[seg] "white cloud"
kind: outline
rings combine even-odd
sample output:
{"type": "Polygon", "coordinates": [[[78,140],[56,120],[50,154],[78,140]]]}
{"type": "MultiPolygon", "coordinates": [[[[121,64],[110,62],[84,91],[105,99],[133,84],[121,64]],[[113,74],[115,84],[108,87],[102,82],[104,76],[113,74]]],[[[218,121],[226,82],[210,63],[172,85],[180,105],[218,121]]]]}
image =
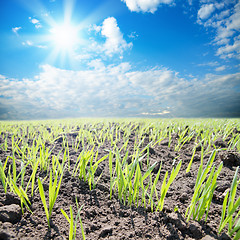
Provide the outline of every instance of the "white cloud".
{"type": "Polygon", "coordinates": [[[234,56],[239,59],[240,59],[240,39],[235,39],[233,44],[231,45],[228,44],[224,46],[219,48],[217,52],[217,55],[221,56],[220,57],[225,59],[226,58],[232,58],[234,56]]]}
{"type": "Polygon", "coordinates": [[[156,11],[160,4],[171,4],[175,1],[173,0],[123,0],[121,1],[125,2],[130,11],[141,12],[149,12],[154,13],[156,11]]]}
{"type": "Polygon", "coordinates": [[[37,47],[38,48],[45,49],[48,47],[45,45],[37,45],[32,42],[33,41],[27,40],[23,42],[22,41],[22,45],[27,46],[37,47]]]}
{"type": "Polygon", "coordinates": [[[217,35],[215,41],[217,41],[228,38],[232,36],[237,32],[239,32],[240,28],[240,2],[237,4],[236,4],[233,10],[233,14],[228,18],[225,21],[221,22],[222,24],[218,26],[217,31],[217,35]]]}
{"type": "Polygon", "coordinates": [[[228,9],[223,11],[218,14],[216,14],[216,18],[219,20],[221,20],[229,16],[230,14],[230,10],[228,9]]]}
{"type": "Polygon", "coordinates": [[[83,54],[78,54],[74,55],[74,59],[78,61],[82,61],[86,60],[91,59],[91,54],[87,53],[81,53],[83,54]]]}
{"type": "Polygon", "coordinates": [[[240,28],[240,1],[223,1],[223,0],[217,3],[204,3],[201,7],[198,12],[198,23],[203,25],[207,28],[212,28],[216,30],[216,35],[212,43],[218,47],[216,55],[222,58],[239,58],[239,50],[240,52],[239,43],[239,37],[238,39],[240,28]],[[216,9],[217,9],[217,13],[213,14],[216,9]]]}
{"type": "Polygon", "coordinates": [[[93,31],[100,32],[101,30],[101,26],[99,26],[95,24],[94,24],[90,26],[89,31],[93,31]]]}
{"type": "Polygon", "coordinates": [[[27,46],[33,46],[33,42],[29,40],[28,40],[24,42],[22,42],[22,45],[27,46]]]}
{"type": "Polygon", "coordinates": [[[211,61],[213,62],[208,62],[199,64],[196,66],[206,66],[213,67],[218,65],[220,64],[216,61],[211,61]]]}
{"type": "Polygon", "coordinates": [[[38,28],[42,28],[42,25],[40,24],[35,24],[35,26],[38,30],[38,28]]]}
{"type": "Polygon", "coordinates": [[[35,24],[39,23],[39,20],[35,19],[31,19],[31,21],[34,25],[35,24]]]}
{"type": "Polygon", "coordinates": [[[150,112],[141,113],[141,115],[155,116],[158,115],[165,115],[170,113],[170,111],[166,110],[164,110],[164,111],[156,113],[148,113],[150,112]]]}
{"type": "Polygon", "coordinates": [[[96,70],[105,70],[105,66],[103,62],[99,59],[95,59],[91,61],[88,63],[88,65],[96,70]]]}
{"type": "Polygon", "coordinates": [[[226,67],[225,65],[218,67],[214,70],[217,71],[223,71],[227,68],[226,67]]]}
{"type": "Polygon", "coordinates": [[[104,49],[107,55],[111,55],[114,53],[121,53],[125,50],[132,47],[132,43],[128,43],[124,40],[123,35],[118,27],[116,19],[113,17],[108,17],[110,18],[105,19],[102,26],[101,33],[105,38],[106,36],[106,41],[104,45],[104,49]]]}
{"type": "Polygon", "coordinates": [[[35,18],[33,18],[29,17],[30,22],[34,24],[37,29],[40,28],[42,28],[42,26],[40,22],[40,21],[35,18]]]}
{"type": "Polygon", "coordinates": [[[23,28],[21,27],[14,27],[16,28],[12,28],[12,31],[17,35],[18,35],[18,31],[23,28]]]}
{"type": "Polygon", "coordinates": [[[99,51],[99,52],[103,52],[107,55],[111,57],[114,54],[118,54],[122,55],[124,51],[131,48],[133,44],[131,43],[133,42],[127,43],[126,41],[123,37],[123,35],[118,26],[116,19],[113,17],[107,17],[103,22],[102,26],[93,25],[90,29],[91,30],[95,30],[96,32],[100,32],[102,37],[106,39],[104,44],[102,45],[94,41],[92,42],[91,49],[96,52],[99,51]]]}
{"type": "Polygon", "coordinates": [[[206,19],[214,12],[215,8],[214,4],[204,4],[206,5],[202,5],[198,12],[198,17],[202,19],[206,19]]]}
{"type": "Polygon", "coordinates": [[[135,39],[138,37],[138,34],[135,32],[131,32],[131,34],[127,36],[130,38],[135,39]]]}
{"type": "Polygon", "coordinates": [[[47,46],[45,45],[36,45],[37,48],[46,49],[47,49],[47,46]]]}
{"type": "Polygon", "coordinates": [[[99,59],[89,64],[90,69],[82,71],[73,71],[61,69],[48,65],[41,66],[41,72],[32,79],[11,79],[4,76],[0,75],[0,90],[1,94],[0,103],[0,118],[10,119],[68,117],[95,116],[124,116],[126,117],[144,115],[151,116],[169,116],[170,113],[172,117],[220,117],[239,116],[240,102],[240,96],[237,90],[240,79],[240,73],[224,75],[218,75],[208,74],[202,79],[188,79],[180,78],[177,72],[164,68],[155,68],[144,71],[132,71],[129,63],[125,62],[117,65],[104,65],[99,59]]]}

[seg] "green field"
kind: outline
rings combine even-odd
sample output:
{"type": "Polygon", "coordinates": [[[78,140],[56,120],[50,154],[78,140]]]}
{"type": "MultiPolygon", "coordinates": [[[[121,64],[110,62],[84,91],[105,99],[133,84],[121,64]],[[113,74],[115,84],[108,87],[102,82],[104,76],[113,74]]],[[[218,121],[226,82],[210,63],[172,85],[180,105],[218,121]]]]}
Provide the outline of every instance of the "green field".
{"type": "MultiPolygon", "coordinates": [[[[92,207],[82,200],[82,193],[73,197],[66,193],[66,202],[60,202],[67,187],[67,177],[70,182],[78,181],[82,184],[86,184],[87,192],[99,191],[104,187],[108,193],[104,201],[108,202],[116,199],[121,205],[131,209],[144,209],[152,214],[166,213],[166,205],[169,212],[181,214],[187,229],[189,221],[204,223],[214,222],[210,232],[219,237],[223,232],[235,239],[240,239],[240,196],[239,191],[240,175],[238,170],[240,163],[240,119],[67,119],[65,120],[15,121],[0,121],[0,175],[1,183],[0,208],[9,205],[6,199],[7,194],[13,194],[19,201],[21,219],[12,221],[13,225],[8,230],[17,236],[21,236],[16,229],[23,219],[28,222],[29,217],[34,215],[36,211],[34,204],[38,201],[38,211],[42,211],[45,217],[41,219],[41,224],[47,228],[46,239],[54,238],[50,230],[59,225],[56,219],[61,218],[64,222],[65,233],[60,230],[58,235],[70,239],[92,239],[97,233],[102,239],[105,235],[99,230],[94,231],[87,230],[88,219],[84,213],[86,209],[92,207]],[[187,200],[183,200],[182,194],[177,190],[188,180],[192,185],[192,193],[184,193],[187,200]],[[219,212],[218,217],[211,215],[212,205],[219,212]],[[227,185],[225,189],[221,193],[221,187],[227,185]],[[172,196],[177,195],[175,203],[172,196]],[[55,206],[57,202],[57,211],[55,206]]],[[[106,236],[112,236],[119,239],[112,229],[106,236]]],[[[193,237],[190,229],[186,239],[193,237]]],[[[36,238],[42,238],[41,233],[37,233],[36,238]]],[[[29,230],[34,227],[29,222],[29,230]]],[[[0,221],[5,222],[1,216],[0,209],[0,221]]],[[[25,225],[23,236],[27,230],[25,225]]],[[[202,232],[202,236],[208,235],[202,232]]]]}

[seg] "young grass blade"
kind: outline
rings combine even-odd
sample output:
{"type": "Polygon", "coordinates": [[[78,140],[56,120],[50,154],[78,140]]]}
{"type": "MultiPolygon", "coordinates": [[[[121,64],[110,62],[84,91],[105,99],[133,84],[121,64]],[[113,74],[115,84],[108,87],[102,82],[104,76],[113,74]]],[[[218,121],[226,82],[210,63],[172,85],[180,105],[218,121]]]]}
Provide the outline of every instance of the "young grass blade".
{"type": "MultiPolygon", "coordinates": [[[[48,223],[49,229],[50,227],[50,220],[53,208],[54,205],[58,195],[62,180],[64,169],[58,182],[58,171],[56,172],[54,182],[52,180],[53,176],[52,173],[52,169],[50,170],[49,187],[49,209],[47,206],[46,200],[42,183],[40,179],[38,177],[38,183],[40,195],[44,208],[46,215],[48,223]]],[[[66,166],[67,165],[65,165],[64,170],[66,166]]]]}
{"type": "Polygon", "coordinates": [[[229,191],[228,191],[224,198],[222,209],[221,219],[219,227],[219,235],[223,229],[224,228],[226,224],[223,225],[225,218],[227,207],[227,202],[229,194],[229,191]]]}
{"type": "Polygon", "coordinates": [[[209,207],[211,203],[210,200],[212,197],[213,192],[216,186],[215,184],[211,185],[212,178],[213,174],[215,174],[214,181],[216,181],[216,179],[220,172],[222,167],[222,163],[221,163],[217,172],[215,173],[213,169],[212,168],[211,173],[208,179],[204,185],[203,183],[206,178],[209,171],[212,166],[217,150],[214,150],[209,158],[209,159],[204,170],[203,169],[203,164],[202,160],[198,171],[198,173],[197,180],[196,180],[194,192],[191,203],[187,208],[185,216],[187,216],[188,214],[187,221],[189,221],[192,215],[194,220],[197,216],[197,215],[201,216],[203,210],[205,212],[206,208],[210,208],[209,207]],[[203,194],[207,194],[207,190],[209,195],[205,195],[203,194]],[[209,204],[205,205],[203,205],[207,202],[209,204]],[[197,208],[197,203],[199,203],[198,207],[197,208]]]}
{"type": "Polygon", "coordinates": [[[156,187],[157,183],[159,179],[160,174],[162,166],[162,161],[159,168],[159,169],[154,181],[152,186],[151,189],[150,193],[151,205],[151,210],[153,213],[153,203],[152,199],[154,191],[156,194],[157,200],[158,202],[158,199],[156,187]]]}
{"type": "MultiPolygon", "coordinates": [[[[135,205],[136,198],[138,195],[139,191],[139,187],[140,181],[139,183],[141,176],[141,172],[139,164],[137,164],[135,175],[134,182],[133,196],[132,200],[135,205]]],[[[138,206],[138,201],[137,204],[138,206]]],[[[131,184],[131,181],[130,182],[131,184]]]]}
{"type": "MultiPolygon", "coordinates": [[[[239,167],[237,167],[233,180],[230,191],[229,199],[228,204],[228,215],[233,208],[234,202],[234,201],[237,189],[238,184],[237,181],[237,175],[239,167]]],[[[229,222],[229,226],[228,230],[230,231],[232,228],[232,218],[230,218],[228,224],[229,222]]]]}
{"type": "Polygon", "coordinates": [[[113,184],[113,176],[112,167],[112,163],[113,155],[111,150],[109,153],[109,166],[110,180],[110,200],[112,198],[112,194],[113,184]]]}
{"type": "Polygon", "coordinates": [[[76,203],[78,211],[76,218],[76,222],[78,217],[79,218],[81,230],[83,240],[85,240],[86,239],[83,226],[80,214],[81,210],[82,209],[84,205],[83,205],[79,208],[78,202],[76,198],[76,203]]]}
{"type": "MultiPolygon", "coordinates": [[[[93,185],[93,189],[94,189],[101,176],[101,174],[98,178],[96,182],[94,180],[94,176],[99,164],[103,161],[109,156],[107,155],[104,156],[100,159],[94,163],[94,166],[92,163],[92,159],[94,158],[91,159],[90,164],[88,179],[89,177],[89,185],[91,191],[91,185],[93,185]]],[[[97,151],[96,157],[97,159],[98,153],[97,151]]]]}
{"type": "Polygon", "coordinates": [[[193,153],[193,154],[190,161],[186,170],[186,174],[187,173],[190,171],[193,160],[195,155],[196,149],[196,148],[195,146],[193,153]]]}
{"type": "Polygon", "coordinates": [[[80,207],[79,214],[79,218],[81,230],[83,240],[85,240],[86,239],[83,227],[82,221],[80,216],[80,212],[81,208],[80,207]]]}
{"type": "Polygon", "coordinates": [[[238,198],[234,204],[234,202],[237,189],[238,186],[240,182],[240,178],[239,180],[237,180],[239,167],[237,167],[232,183],[231,187],[230,192],[227,192],[226,196],[225,196],[223,204],[221,220],[219,228],[219,234],[220,234],[224,227],[228,224],[228,232],[231,236],[236,232],[234,239],[239,239],[240,219],[237,222],[237,218],[238,218],[240,214],[240,209],[239,211],[235,216],[233,220],[233,216],[235,212],[236,212],[240,205],[240,195],[238,198]]]}
{"type": "Polygon", "coordinates": [[[28,197],[26,193],[21,186],[19,187],[17,187],[17,186],[13,180],[11,178],[10,180],[12,185],[15,192],[19,197],[21,202],[21,205],[22,213],[24,213],[23,208],[23,204],[25,205],[30,212],[32,212],[29,206],[31,204],[28,197]]]}
{"type": "Polygon", "coordinates": [[[50,227],[50,222],[48,209],[47,205],[44,191],[42,183],[40,179],[38,177],[38,184],[40,196],[43,204],[44,208],[48,223],[49,229],[50,227]]]}
{"type": "Polygon", "coordinates": [[[164,204],[164,200],[168,190],[170,186],[176,177],[181,167],[182,161],[183,160],[180,160],[176,167],[176,169],[173,167],[171,174],[167,183],[166,184],[168,173],[167,171],[165,174],[165,175],[161,188],[161,196],[159,201],[158,202],[157,208],[156,211],[159,209],[159,211],[162,211],[164,204]]]}
{"type": "Polygon", "coordinates": [[[5,171],[6,166],[8,161],[8,157],[7,157],[5,162],[3,166],[1,160],[0,161],[0,177],[4,190],[5,194],[7,191],[7,183],[6,179],[7,179],[4,171],[5,171]]]}
{"type": "Polygon", "coordinates": [[[76,226],[74,230],[74,226],[73,215],[72,207],[70,204],[70,219],[64,210],[62,208],[61,211],[62,213],[67,220],[70,225],[69,232],[69,240],[71,240],[75,239],[75,236],[74,236],[76,233],[76,226]]]}

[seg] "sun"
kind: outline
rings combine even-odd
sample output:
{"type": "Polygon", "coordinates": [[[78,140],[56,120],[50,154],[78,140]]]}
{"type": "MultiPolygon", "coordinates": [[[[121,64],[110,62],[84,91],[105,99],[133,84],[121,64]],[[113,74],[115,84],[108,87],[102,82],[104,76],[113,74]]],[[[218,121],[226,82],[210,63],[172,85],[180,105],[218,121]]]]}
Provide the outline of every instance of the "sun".
{"type": "Polygon", "coordinates": [[[78,28],[73,25],[69,23],[64,23],[61,25],[57,25],[55,26],[50,30],[51,40],[53,44],[57,49],[65,51],[66,50],[72,50],[77,44],[79,40],[78,33],[78,28]]]}

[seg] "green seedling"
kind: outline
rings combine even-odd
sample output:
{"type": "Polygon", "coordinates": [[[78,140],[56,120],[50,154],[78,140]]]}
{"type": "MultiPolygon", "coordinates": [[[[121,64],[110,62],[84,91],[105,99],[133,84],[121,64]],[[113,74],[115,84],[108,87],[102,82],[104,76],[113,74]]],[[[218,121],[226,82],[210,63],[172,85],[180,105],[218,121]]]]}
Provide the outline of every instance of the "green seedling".
{"type": "Polygon", "coordinates": [[[8,161],[8,156],[5,161],[4,165],[2,165],[1,159],[0,162],[0,177],[4,190],[5,193],[7,193],[7,188],[8,184],[7,183],[7,179],[5,173],[6,166],[8,161]]]}
{"type": "Polygon", "coordinates": [[[99,164],[103,161],[109,156],[107,155],[106,155],[98,160],[97,161],[98,154],[98,150],[95,156],[95,162],[93,165],[93,154],[90,161],[90,165],[88,169],[88,182],[90,190],[91,190],[93,186],[93,190],[94,189],[102,174],[101,173],[97,180],[95,183],[94,176],[99,164]]]}
{"type": "Polygon", "coordinates": [[[156,176],[153,185],[152,182],[152,178],[150,174],[150,180],[151,186],[150,195],[148,195],[149,199],[149,203],[151,203],[151,210],[153,213],[153,207],[154,203],[153,199],[153,195],[154,191],[157,197],[157,193],[156,186],[159,179],[160,174],[162,165],[162,161],[161,164],[159,168],[159,170],[156,176]]]}
{"type": "Polygon", "coordinates": [[[49,189],[49,194],[48,192],[49,198],[48,196],[49,203],[49,207],[47,207],[47,204],[43,187],[42,182],[39,177],[38,180],[38,184],[40,196],[42,201],[47,219],[48,225],[50,229],[50,221],[52,213],[53,208],[58,195],[61,184],[63,173],[61,175],[58,182],[58,171],[54,176],[54,183],[53,180],[53,175],[52,170],[50,170],[49,189]]]}
{"type": "Polygon", "coordinates": [[[61,211],[64,216],[67,220],[70,225],[69,230],[69,240],[75,240],[76,238],[77,222],[78,218],[79,219],[82,233],[83,240],[85,240],[85,235],[83,229],[82,220],[81,222],[80,212],[83,206],[83,205],[79,208],[77,214],[75,218],[75,220],[74,220],[72,207],[70,204],[70,218],[67,214],[62,208],[61,211]]]}
{"type": "Polygon", "coordinates": [[[228,191],[224,199],[220,224],[219,229],[219,235],[227,224],[228,224],[228,232],[231,237],[235,234],[234,240],[236,240],[240,239],[240,217],[239,219],[240,214],[240,210],[237,209],[240,207],[240,196],[238,197],[236,201],[235,200],[236,196],[237,188],[240,182],[240,178],[238,181],[237,179],[238,171],[239,167],[237,167],[232,183],[231,187],[230,192],[228,191]],[[237,214],[234,216],[235,212],[237,214]]]}
{"type": "Polygon", "coordinates": [[[193,154],[190,161],[186,170],[186,174],[187,173],[190,171],[193,160],[195,155],[196,150],[196,146],[193,151],[193,154]]]}
{"type": "Polygon", "coordinates": [[[173,167],[171,174],[167,182],[168,172],[168,170],[165,174],[165,175],[161,188],[161,193],[160,198],[158,202],[156,210],[162,211],[164,205],[164,201],[168,190],[170,186],[173,182],[177,175],[181,167],[182,161],[181,159],[175,168],[173,167]]]}
{"type": "MultiPolygon", "coordinates": [[[[80,210],[79,213],[79,219],[81,230],[83,240],[87,239],[86,238],[84,232],[84,230],[81,218],[80,214],[80,210]]],[[[80,209],[84,206],[83,205],[79,208],[78,202],[76,197],[76,201],[77,209],[79,209],[82,210],[80,209]]]]}
{"type": "Polygon", "coordinates": [[[38,159],[35,163],[34,161],[33,170],[32,168],[32,173],[28,182],[27,185],[26,189],[28,189],[28,188],[31,182],[31,196],[33,196],[34,189],[36,177],[37,170],[39,165],[39,161],[38,159]]]}
{"type": "Polygon", "coordinates": [[[214,160],[216,155],[217,150],[214,150],[211,155],[204,170],[203,169],[203,163],[201,163],[201,164],[198,171],[197,179],[195,184],[194,193],[191,202],[186,211],[187,221],[189,221],[191,216],[192,216],[195,221],[196,217],[198,221],[200,221],[205,213],[206,213],[205,221],[207,220],[208,214],[210,207],[214,191],[217,185],[217,179],[219,174],[220,174],[223,164],[224,163],[221,163],[216,171],[215,170],[215,166],[211,169],[214,160]],[[207,179],[207,176],[210,170],[210,173],[207,179]]]}
{"type": "Polygon", "coordinates": [[[15,182],[11,179],[10,178],[10,182],[14,190],[15,194],[17,194],[20,199],[21,205],[22,213],[24,213],[23,207],[23,203],[29,211],[32,212],[29,206],[31,205],[31,203],[28,197],[26,191],[21,187],[23,186],[20,186],[18,187],[15,182]]]}

